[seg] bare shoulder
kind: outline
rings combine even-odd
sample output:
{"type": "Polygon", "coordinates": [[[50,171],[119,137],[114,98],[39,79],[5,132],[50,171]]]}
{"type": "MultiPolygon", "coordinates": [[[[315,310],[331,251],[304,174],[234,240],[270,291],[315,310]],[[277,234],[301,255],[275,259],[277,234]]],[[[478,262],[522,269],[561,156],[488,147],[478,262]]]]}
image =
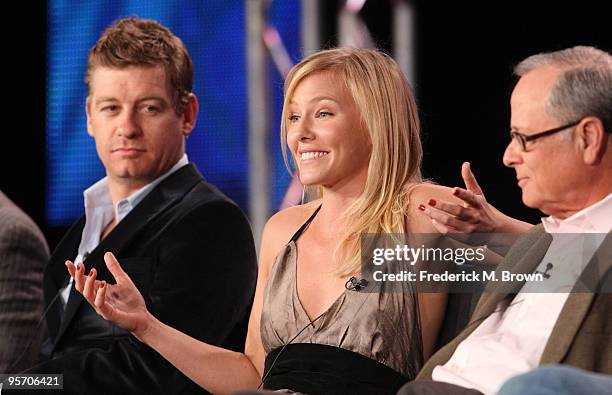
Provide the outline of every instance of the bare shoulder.
{"type": "Polygon", "coordinates": [[[282,210],[273,215],[266,223],[266,230],[270,239],[277,239],[284,244],[288,242],[291,237],[298,229],[314,212],[320,204],[320,199],[302,205],[290,207],[282,210]]]}
{"type": "Polygon", "coordinates": [[[417,208],[419,204],[425,204],[430,198],[444,200],[457,203],[461,203],[462,201],[453,195],[453,189],[448,187],[427,182],[415,184],[410,184],[405,187],[408,193],[409,202],[417,208]]]}
{"type": "Polygon", "coordinates": [[[430,199],[441,200],[458,204],[464,203],[453,195],[453,189],[448,187],[435,184],[428,182],[407,184],[404,188],[407,197],[405,210],[407,217],[406,223],[408,230],[412,232],[438,233],[431,223],[430,218],[418,209],[419,205],[426,205],[430,199]]]}
{"type": "Polygon", "coordinates": [[[320,204],[320,199],[298,206],[290,207],[280,211],[270,217],[266,224],[263,232],[261,252],[271,254],[270,257],[275,256],[282,247],[287,244],[293,235],[299,228],[314,212],[320,204]]]}

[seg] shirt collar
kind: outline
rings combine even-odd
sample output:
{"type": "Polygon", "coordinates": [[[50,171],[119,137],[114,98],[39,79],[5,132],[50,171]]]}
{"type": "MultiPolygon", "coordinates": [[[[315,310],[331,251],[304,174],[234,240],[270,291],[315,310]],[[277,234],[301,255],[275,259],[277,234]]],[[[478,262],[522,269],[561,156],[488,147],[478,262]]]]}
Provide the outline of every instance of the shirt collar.
{"type": "Polygon", "coordinates": [[[612,229],[612,193],[605,198],[565,219],[561,219],[551,216],[542,219],[542,223],[547,233],[609,233],[612,229]]]}
{"type": "MultiPolygon", "coordinates": [[[[166,178],[182,167],[188,164],[188,158],[185,153],[175,165],[166,172],[150,183],[133,193],[128,197],[117,202],[114,210],[118,223],[150,192],[160,183],[166,178]]],[[[108,184],[108,176],[100,180],[84,191],[84,202],[86,213],[91,209],[102,208],[112,206],[112,201],[108,184]]]]}

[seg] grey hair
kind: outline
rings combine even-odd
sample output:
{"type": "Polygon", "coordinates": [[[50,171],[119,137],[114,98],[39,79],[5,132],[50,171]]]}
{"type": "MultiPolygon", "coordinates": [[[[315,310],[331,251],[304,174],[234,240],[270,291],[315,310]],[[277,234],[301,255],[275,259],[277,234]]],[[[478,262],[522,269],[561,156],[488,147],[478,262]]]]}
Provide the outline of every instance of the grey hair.
{"type": "Polygon", "coordinates": [[[588,46],[577,46],[563,50],[533,55],[523,60],[514,67],[514,74],[520,77],[537,68],[551,66],[562,69],[562,73],[551,90],[547,105],[547,110],[551,115],[564,122],[572,122],[586,116],[594,116],[600,119],[608,133],[612,133],[612,55],[599,49],[588,46]]]}

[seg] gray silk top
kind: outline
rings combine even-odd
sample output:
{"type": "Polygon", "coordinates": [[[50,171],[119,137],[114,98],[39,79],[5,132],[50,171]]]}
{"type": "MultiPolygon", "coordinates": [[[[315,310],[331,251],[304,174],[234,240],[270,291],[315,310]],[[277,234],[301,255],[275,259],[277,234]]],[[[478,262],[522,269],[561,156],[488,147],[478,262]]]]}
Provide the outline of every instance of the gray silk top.
{"type": "Polygon", "coordinates": [[[316,214],[316,212],[277,255],[266,284],[261,319],[261,338],[266,355],[271,351],[288,343],[313,343],[334,346],[361,354],[377,361],[395,370],[411,381],[422,366],[422,351],[420,332],[418,321],[415,317],[418,310],[415,295],[409,284],[403,285],[403,292],[398,292],[396,287],[392,292],[385,292],[385,283],[369,284],[359,291],[345,290],[322,315],[311,322],[298,297],[296,279],[297,257],[297,248],[296,241],[301,232],[316,214]]]}

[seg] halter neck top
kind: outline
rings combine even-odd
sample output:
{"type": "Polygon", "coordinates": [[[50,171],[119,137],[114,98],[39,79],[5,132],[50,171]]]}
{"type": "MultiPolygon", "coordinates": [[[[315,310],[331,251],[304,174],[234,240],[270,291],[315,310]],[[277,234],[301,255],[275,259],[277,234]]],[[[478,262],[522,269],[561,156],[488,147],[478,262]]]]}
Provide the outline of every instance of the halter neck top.
{"type": "Polygon", "coordinates": [[[296,281],[298,248],[297,241],[319,211],[321,205],[301,227],[279,252],[271,269],[265,289],[260,328],[263,346],[266,354],[289,343],[308,343],[332,346],[355,352],[381,363],[401,374],[409,380],[413,379],[422,366],[422,350],[416,293],[408,282],[399,293],[395,287],[392,292],[385,288],[385,283],[369,284],[362,290],[345,290],[322,315],[311,321],[298,298],[296,281]]]}

